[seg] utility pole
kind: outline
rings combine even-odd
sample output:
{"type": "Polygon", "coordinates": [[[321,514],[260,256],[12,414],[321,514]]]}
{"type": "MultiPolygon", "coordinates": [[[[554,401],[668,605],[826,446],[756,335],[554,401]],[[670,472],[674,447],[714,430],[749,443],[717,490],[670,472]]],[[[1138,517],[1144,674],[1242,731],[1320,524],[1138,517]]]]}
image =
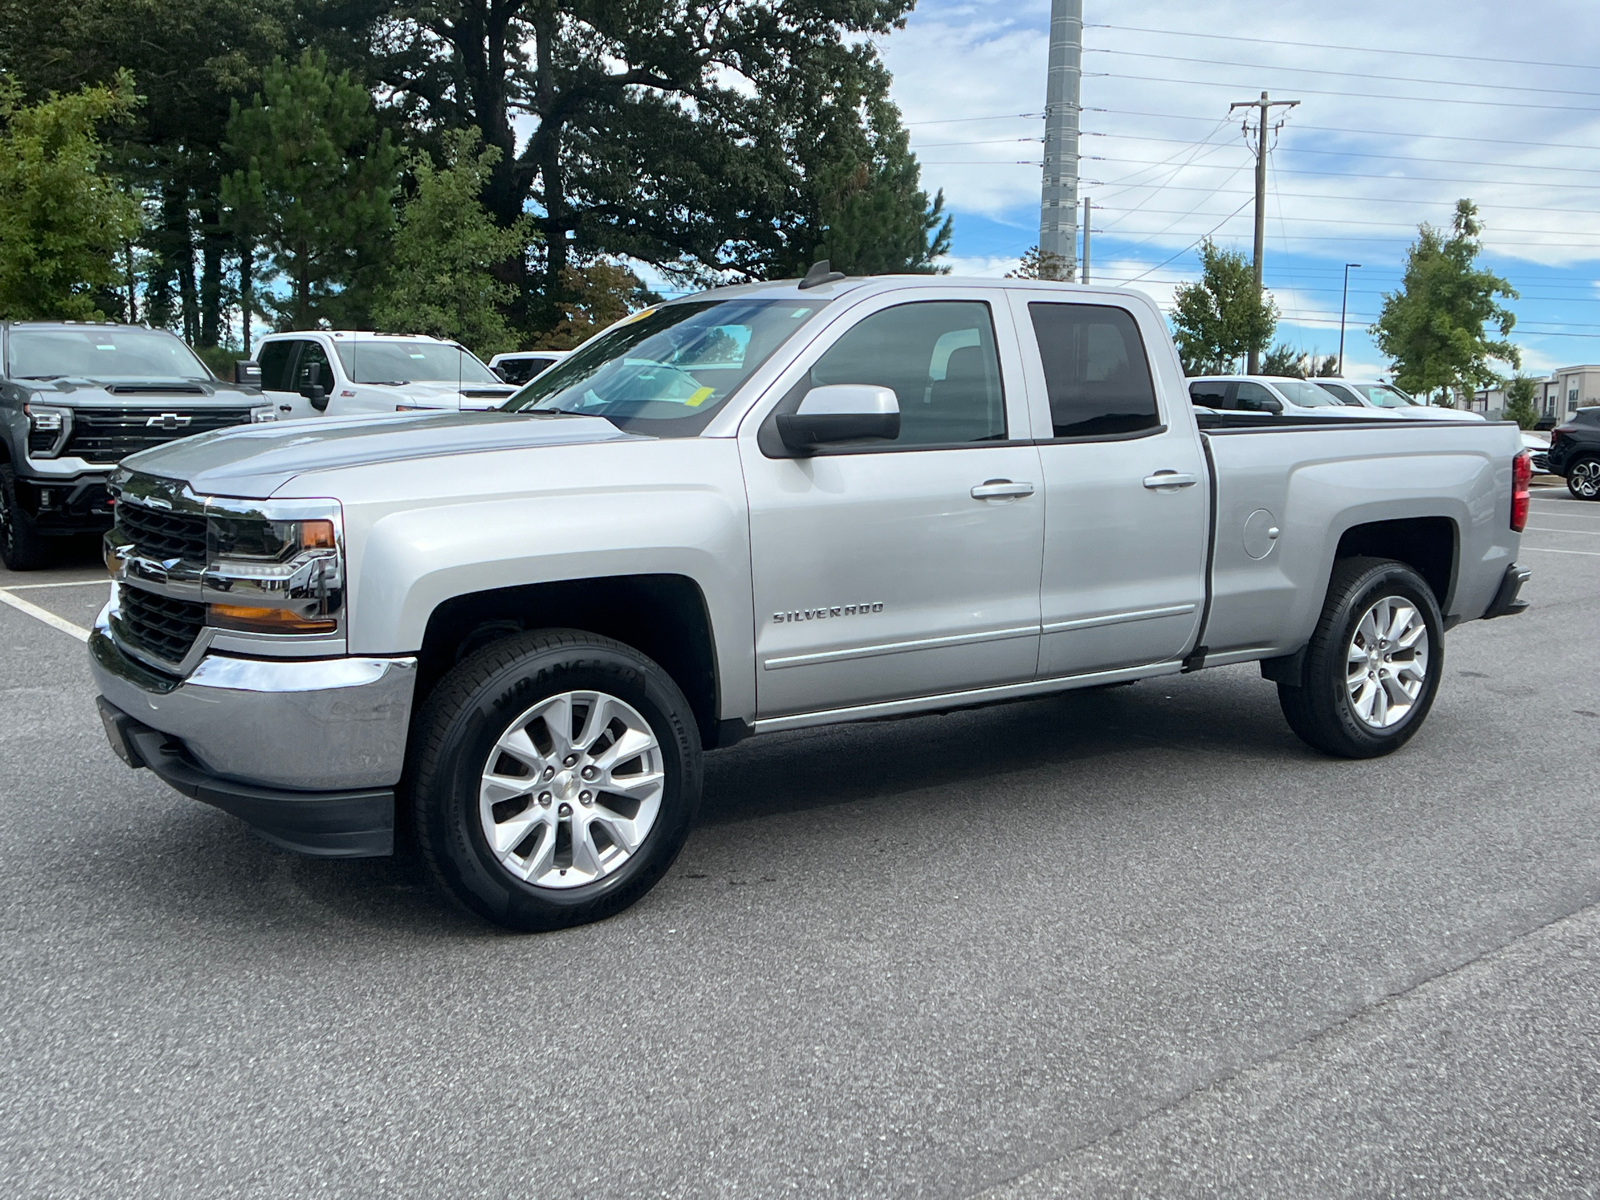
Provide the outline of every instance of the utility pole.
{"type": "Polygon", "coordinates": [[[1082,248],[1080,278],[1081,283],[1086,284],[1090,283],[1091,245],[1091,218],[1092,204],[1089,197],[1084,197],[1083,201],[1082,232],[1082,248]]]}
{"type": "Polygon", "coordinates": [[[1337,374],[1342,378],[1348,291],[1349,273],[1350,269],[1360,269],[1362,264],[1346,263],[1344,267],[1344,278],[1341,307],[1340,333],[1337,374]]]}
{"type": "MultiPolygon", "coordinates": [[[[1254,278],[1256,297],[1258,304],[1263,290],[1266,172],[1268,126],[1271,108],[1278,107],[1291,108],[1300,104],[1298,100],[1270,100],[1268,92],[1262,91],[1259,100],[1230,104],[1230,115],[1237,108],[1257,108],[1259,112],[1255,133],[1256,137],[1255,148],[1257,157],[1255,181],[1254,278]]],[[[1260,347],[1252,344],[1248,356],[1247,375],[1259,374],[1260,347]]],[[[1247,143],[1251,132],[1247,118],[1243,128],[1247,143]]],[[[1282,121],[1273,129],[1281,128],[1282,121]]]]}
{"type": "Polygon", "coordinates": [[[1051,277],[1071,280],[1076,272],[1076,214],[1079,162],[1079,138],[1083,0],[1052,0],[1047,93],[1039,249],[1041,268],[1055,272],[1051,277]]]}

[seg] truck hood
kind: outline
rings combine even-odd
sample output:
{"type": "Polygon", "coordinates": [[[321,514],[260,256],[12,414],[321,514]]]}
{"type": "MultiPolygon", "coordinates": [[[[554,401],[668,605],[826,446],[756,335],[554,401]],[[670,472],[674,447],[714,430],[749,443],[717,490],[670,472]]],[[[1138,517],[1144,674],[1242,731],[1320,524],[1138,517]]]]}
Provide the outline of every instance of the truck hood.
{"type": "Polygon", "coordinates": [[[15,382],[28,388],[37,402],[72,407],[137,407],[152,406],[162,409],[259,406],[268,402],[259,389],[243,387],[219,380],[98,380],[82,377],[64,377],[52,380],[19,380],[15,382]]]}
{"type": "Polygon", "coordinates": [[[197,494],[266,499],[300,473],[354,466],[482,452],[618,440],[639,440],[601,418],[565,415],[486,412],[447,412],[348,417],[253,425],[199,435],[127,457],[122,469],[188,483],[197,494]]]}
{"type": "MultiPolygon", "coordinates": [[[[480,410],[498,407],[518,390],[515,386],[502,383],[465,384],[458,387],[455,383],[435,382],[414,382],[405,384],[383,385],[387,390],[392,390],[401,401],[447,409],[480,410]]],[[[376,385],[355,385],[361,387],[376,385]]]]}

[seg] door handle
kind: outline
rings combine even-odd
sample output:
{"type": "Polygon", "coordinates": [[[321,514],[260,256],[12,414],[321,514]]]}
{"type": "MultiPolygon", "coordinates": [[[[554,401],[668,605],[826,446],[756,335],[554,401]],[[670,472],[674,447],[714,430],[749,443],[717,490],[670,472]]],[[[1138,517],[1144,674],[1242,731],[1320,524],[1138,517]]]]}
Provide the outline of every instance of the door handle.
{"type": "Polygon", "coordinates": [[[1194,474],[1169,471],[1160,471],[1144,479],[1142,484],[1145,488],[1154,490],[1183,488],[1195,485],[1198,481],[1198,477],[1194,474]]]}
{"type": "Polygon", "coordinates": [[[991,480],[973,487],[970,494],[975,499],[1017,498],[1032,495],[1035,489],[1034,484],[1027,482],[1014,482],[1007,480],[991,480]]]}

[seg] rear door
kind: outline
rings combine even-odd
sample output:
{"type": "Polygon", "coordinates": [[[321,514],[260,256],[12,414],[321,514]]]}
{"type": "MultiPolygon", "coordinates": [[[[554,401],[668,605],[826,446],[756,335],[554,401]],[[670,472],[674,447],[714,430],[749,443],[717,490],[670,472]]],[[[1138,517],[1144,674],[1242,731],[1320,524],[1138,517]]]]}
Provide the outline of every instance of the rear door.
{"type": "Polygon", "coordinates": [[[1045,491],[1045,544],[1042,576],[1040,677],[1051,678],[1177,660],[1190,651],[1204,604],[1209,510],[1209,478],[1186,390],[1169,355],[1151,356],[1146,345],[1162,345],[1166,335],[1154,312],[1120,303],[1116,299],[1063,301],[1035,289],[1010,292],[1036,428],[1042,431],[1039,448],[1045,491]]]}
{"type": "Polygon", "coordinates": [[[761,406],[745,422],[740,439],[750,510],[758,669],[758,716],[769,718],[1030,681],[1036,669],[1044,500],[1004,290],[939,288],[895,291],[872,299],[821,335],[777,384],[778,403],[761,406]],[[899,399],[902,427],[897,440],[831,447],[805,459],[787,456],[774,433],[773,411],[792,411],[811,387],[848,383],[890,387],[899,399]]]}

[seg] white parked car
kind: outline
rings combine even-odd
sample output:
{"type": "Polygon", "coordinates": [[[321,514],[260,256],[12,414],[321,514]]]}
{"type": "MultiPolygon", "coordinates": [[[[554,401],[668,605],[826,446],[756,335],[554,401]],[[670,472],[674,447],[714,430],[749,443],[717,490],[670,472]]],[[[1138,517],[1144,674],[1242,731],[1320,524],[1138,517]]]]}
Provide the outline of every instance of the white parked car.
{"type": "Polygon", "coordinates": [[[1378,381],[1319,379],[1315,383],[1347,404],[1352,396],[1362,405],[1387,411],[1408,419],[1473,420],[1486,420],[1482,414],[1460,409],[1440,407],[1415,398],[1389,383],[1378,381]]]}
{"type": "Polygon", "coordinates": [[[424,335],[381,334],[361,331],[313,331],[271,334],[261,340],[256,360],[260,364],[262,390],[274,403],[280,420],[421,410],[464,410],[497,408],[516,391],[461,345],[424,335]]]}
{"type": "Polygon", "coordinates": [[[497,354],[490,359],[489,368],[504,382],[519,386],[526,383],[572,353],[560,350],[538,350],[497,354]]]}
{"type": "Polygon", "coordinates": [[[1264,376],[1207,376],[1191,379],[1188,384],[1191,401],[1195,406],[1220,411],[1240,411],[1323,418],[1332,417],[1368,419],[1381,414],[1356,400],[1337,397],[1310,381],[1288,377],[1264,376]]]}

